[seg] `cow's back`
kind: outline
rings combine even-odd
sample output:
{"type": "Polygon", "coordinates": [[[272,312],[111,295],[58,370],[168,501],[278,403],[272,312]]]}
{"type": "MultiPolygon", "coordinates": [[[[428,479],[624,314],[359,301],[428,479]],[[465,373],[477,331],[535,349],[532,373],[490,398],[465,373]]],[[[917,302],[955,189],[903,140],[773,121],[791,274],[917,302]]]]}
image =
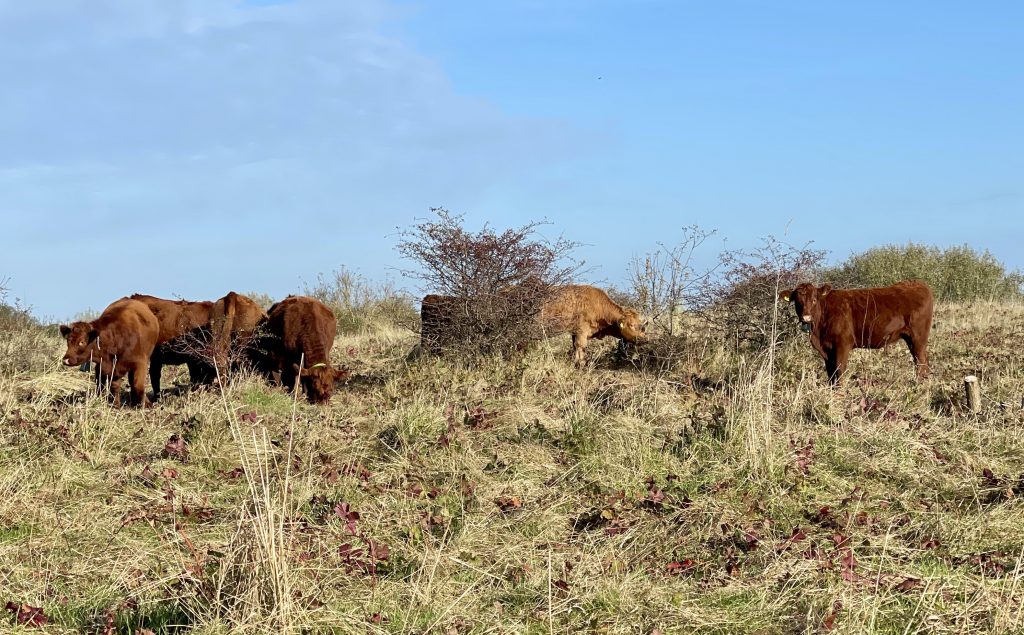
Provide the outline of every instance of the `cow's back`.
{"type": "Polygon", "coordinates": [[[246,296],[230,291],[227,295],[213,303],[210,312],[210,322],[216,330],[225,330],[231,333],[251,333],[263,319],[267,317],[267,312],[258,304],[246,296]]]}
{"type": "Polygon", "coordinates": [[[268,331],[278,342],[285,356],[294,358],[304,356],[306,366],[329,362],[330,354],[336,332],[336,320],[332,311],[317,299],[301,296],[290,296],[270,307],[266,323],[268,331]]]}
{"type": "Polygon", "coordinates": [[[214,303],[209,301],[192,302],[181,300],[170,300],[142,294],[133,294],[129,299],[143,303],[157,319],[159,326],[158,344],[162,344],[194,330],[208,325],[214,303]]]}
{"type": "Polygon", "coordinates": [[[149,356],[157,342],[160,332],[160,323],[146,303],[130,298],[124,298],[109,305],[97,320],[93,321],[93,326],[100,334],[100,351],[122,357],[138,355],[149,356]]]}
{"type": "Polygon", "coordinates": [[[589,285],[566,285],[556,289],[542,307],[541,316],[545,328],[551,333],[570,331],[582,323],[593,323],[601,321],[617,321],[623,310],[602,290],[589,285]]]}
{"type": "Polygon", "coordinates": [[[859,348],[880,348],[898,339],[905,334],[913,334],[923,328],[929,330],[934,306],[933,294],[926,284],[917,280],[908,280],[886,287],[831,291],[824,299],[826,306],[826,332],[833,338],[850,339],[852,346],[859,348]]]}

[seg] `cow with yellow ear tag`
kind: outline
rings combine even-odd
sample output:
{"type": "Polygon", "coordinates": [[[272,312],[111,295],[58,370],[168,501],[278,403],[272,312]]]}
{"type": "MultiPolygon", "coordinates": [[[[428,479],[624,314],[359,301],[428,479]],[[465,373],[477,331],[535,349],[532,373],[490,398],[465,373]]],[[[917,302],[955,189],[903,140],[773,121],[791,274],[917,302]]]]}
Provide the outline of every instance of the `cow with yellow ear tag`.
{"type": "Polygon", "coordinates": [[[930,333],[934,303],[933,295],[926,283],[916,280],[908,280],[887,287],[863,289],[834,290],[829,283],[818,287],[810,283],[804,283],[789,291],[780,292],[779,299],[792,303],[802,331],[809,334],[811,343],[824,360],[829,381],[834,384],[840,380],[847,367],[850,351],[855,348],[879,349],[900,339],[906,343],[913,358],[918,378],[923,379],[929,374],[927,344],[930,333]]]}

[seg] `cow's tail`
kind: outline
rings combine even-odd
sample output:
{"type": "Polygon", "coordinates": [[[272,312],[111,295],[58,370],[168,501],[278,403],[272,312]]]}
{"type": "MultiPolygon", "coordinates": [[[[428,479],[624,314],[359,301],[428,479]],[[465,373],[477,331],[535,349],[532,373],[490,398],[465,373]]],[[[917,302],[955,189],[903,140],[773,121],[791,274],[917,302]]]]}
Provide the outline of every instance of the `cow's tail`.
{"type": "Polygon", "coordinates": [[[232,341],[232,335],[234,331],[234,323],[237,311],[238,295],[232,291],[223,298],[223,315],[219,321],[219,324],[215,324],[213,329],[214,349],[219,372],[227,372],[227,365],[229,361],[229,353],[232,341]]]}

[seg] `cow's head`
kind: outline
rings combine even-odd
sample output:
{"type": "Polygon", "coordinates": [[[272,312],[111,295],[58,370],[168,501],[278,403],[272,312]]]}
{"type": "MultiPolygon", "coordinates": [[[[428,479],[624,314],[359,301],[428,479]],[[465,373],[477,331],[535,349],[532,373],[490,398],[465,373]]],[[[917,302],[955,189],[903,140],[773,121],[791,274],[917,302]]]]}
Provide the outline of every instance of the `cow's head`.
{"type": "Polygon", "coordinates": [[[820,322],[822,310],[822,299],[832,291],[832,287],[829,283],[817,288],[812,283],[803,283],[791,291],[784,291],[779,294],[780,299],[792,303],[803,330],[810,331],[814,324],[820,322]]]}
{"type": "Polygon", "coordinates": [[[617,325],[621,338],[629,342],[635,342],[645,337],[645,326],[643,321],[638,312],[632,309],[625,309],[623,317],[618,321],[617,325]]]}
{"type": "Polygon", "coordinates": [[[79,366],[89,361],[91,357],[95,357],[95,351],[102,350],[99,332],[88,322],[75,322],[70,325],[60,325],[60,332],[67,342],[67,349],[62,362],[68,366],[79,366]]]}
{"type": "Polygon", "coordinates": [[[335,384],[349,377],[349,372],[345,370],[335,369],[324,363],[320,363],[300,370],[296,364],[295,369],[299,375],[308,400],[312,403],[319,404],[328,402],[333,394],[335,384]]]}

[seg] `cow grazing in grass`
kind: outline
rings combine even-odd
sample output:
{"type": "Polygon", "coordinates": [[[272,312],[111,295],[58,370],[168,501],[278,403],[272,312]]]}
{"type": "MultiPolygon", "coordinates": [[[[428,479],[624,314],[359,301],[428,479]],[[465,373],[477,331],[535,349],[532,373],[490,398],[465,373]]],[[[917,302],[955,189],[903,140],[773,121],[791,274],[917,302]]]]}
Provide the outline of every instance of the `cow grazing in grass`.
{"type": "Polygon", "coordinates": [[[270,374],[279,373],[280,381],[291,391],[299,379],[309,401],[313,403],[325,403],[331,398],[336,383],[348,377],[348,371],[333,368],[330,363],[330,354],[336,332],[336,320],[331,310],[321,302],[313,298],[301,296],[289,296],[271,307],[262,329],[259,348],[264,359],[261,367],[270,374]]]}
{"type": "Polygon", "coordinates": [[[68,366],[78,366],[91,362],[96,365],[96,377],[100,388],[104,382],[108,384],[115,404],[121,405],[120,393],[123,379],[128,377],[131,393],[130,404],[144,406],[149,405],[145,390],[145,380],[151,357],[159,337],[160,327],[158,320],[146,305],[140,301],[124,298],[109,305],[98,318],[90,322],[78,322],[60,326],[60,333],[66,339],[67,349],[62,362],[68,366]]]}
{"type": "Polygon", "coordinates": [[[548,335],[569,332],[572,338],[572,357],[577,366],[585,362],[585,349],[589,339],[599,339],[610,336],[615,337],[625,342],[634,343],[646,337],[643,321],[637,311],[623,307],[613,301],[603,290],[587,285],[567,285],[556,289],[549,300],[544,303],[541,313],[541,322],[548,335]]]}
{"type": "Polygon", "coordinates": [[[805,282],[792,290],[780,293],[780,298],[793,304],[802,328],[809,333],[811,343],[825,361],[826,372],[831,383],[836,384],[845,372],[851,350],[855,348],[879,349],[901,338],[908,345],[920,379],[926,378],[929,370],[928,365],[927,345],[931,327],[934,304],[933,294],[929,287],[921,281],[911,280],[880,288],[837,290],[827,284],[820,287],[805,282]]]}

